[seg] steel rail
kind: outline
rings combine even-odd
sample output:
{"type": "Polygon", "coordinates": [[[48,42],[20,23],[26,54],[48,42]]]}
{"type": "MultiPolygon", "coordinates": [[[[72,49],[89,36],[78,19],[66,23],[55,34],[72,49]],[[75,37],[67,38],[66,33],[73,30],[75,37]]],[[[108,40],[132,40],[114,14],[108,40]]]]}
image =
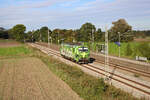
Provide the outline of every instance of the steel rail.
{"type": "MultiPolygon", "coordinates": [[[[138,71],[143,73],[150,74],[150,72],[148,72],[141,70],[135,68],[127,67],[127,64],[126,66],[124,65],[116,64],[111,61],[109,63],[115,66],[117,66],[124,67],[129,69],[138,71]]],[[[96,61],[100,61],[105,62],[103,60],[98,60],[96,61]]]]}
{"type": "MultiPolygon", "coordinates": [[[[120,69],[124,71],[125,69],[125,71],[137,74],[141,75],[145,77],[150,78],[150,74],[140,70],[130,68],[126,67],[120,67],[120,65],[110,63],[110,65],[109,63],[110,67],[114,67],[120,69]]],[[[96,61],[98,60],[94,61],[98,63],[104,64],[104,62],[102,61],[96,61]]]]}

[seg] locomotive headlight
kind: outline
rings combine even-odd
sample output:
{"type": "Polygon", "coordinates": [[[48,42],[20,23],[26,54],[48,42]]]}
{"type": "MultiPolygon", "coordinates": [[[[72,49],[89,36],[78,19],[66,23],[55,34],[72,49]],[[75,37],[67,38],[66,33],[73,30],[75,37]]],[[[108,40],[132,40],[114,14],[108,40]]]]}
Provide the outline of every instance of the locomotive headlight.
{"type": "Polygon", "coordinates": [[[83,59],[84,57],[85,59],[86,54],[84,51],[82,54],[83,59]]]}

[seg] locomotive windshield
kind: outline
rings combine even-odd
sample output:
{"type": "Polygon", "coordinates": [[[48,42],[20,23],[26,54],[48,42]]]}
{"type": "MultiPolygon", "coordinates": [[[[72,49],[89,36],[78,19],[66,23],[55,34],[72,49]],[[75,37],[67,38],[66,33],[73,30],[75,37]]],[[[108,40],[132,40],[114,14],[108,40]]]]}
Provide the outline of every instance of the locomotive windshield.
{"type": "Polygon", "coordinates": [[[83,47],[78,49],[80,50],[78,51],[84,52],[88,51],[88,48],[87,47],[83,47]]]}

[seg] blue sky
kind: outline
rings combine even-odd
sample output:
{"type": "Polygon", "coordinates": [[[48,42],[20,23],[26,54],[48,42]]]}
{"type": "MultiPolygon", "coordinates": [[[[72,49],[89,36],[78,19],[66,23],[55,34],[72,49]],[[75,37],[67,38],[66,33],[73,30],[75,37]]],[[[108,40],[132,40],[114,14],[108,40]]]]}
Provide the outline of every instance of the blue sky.
{"type": "Polygon", "coordinates": [[[150,0],[0,0],[0,26],[8,29],[12,27],[17,24],[24,24],[27,28],[27,30],[30,30],[37,29],[43,26],[47,26],[51,29],[59,28],[62,29],[66,28],[67,29],[75,29],[80,28],[83,23],[89,22],[93,23],[97,28],[102,28],[103,30],[106,25],[110,28],[112,24],[111,23],[121,18],[123,18],[136,30],[146,30],[150,29],[150,0]]]}

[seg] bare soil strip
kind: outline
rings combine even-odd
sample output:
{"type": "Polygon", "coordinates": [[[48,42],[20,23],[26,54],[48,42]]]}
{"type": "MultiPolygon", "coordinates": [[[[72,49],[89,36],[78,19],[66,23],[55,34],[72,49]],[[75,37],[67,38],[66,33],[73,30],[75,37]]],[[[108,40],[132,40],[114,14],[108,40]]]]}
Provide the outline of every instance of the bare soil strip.
{"type": "Polygon", "coordinates": [[[30,58],[13,59],[9,59],[1,60],[0,63],[1,63],[0,70],[0,99],[3,100],[81,100],[77,94],[65,83],[54,75],[42,61],[36,58],[34,58],[28,57],[30,58]]]}
{"type": "Polygon", "coordinates": [[[12,42],[0,42],[0,48],[9,47],[13,47],[20,46],[22,44],[14,41],[10,41],[12,42]]]}

